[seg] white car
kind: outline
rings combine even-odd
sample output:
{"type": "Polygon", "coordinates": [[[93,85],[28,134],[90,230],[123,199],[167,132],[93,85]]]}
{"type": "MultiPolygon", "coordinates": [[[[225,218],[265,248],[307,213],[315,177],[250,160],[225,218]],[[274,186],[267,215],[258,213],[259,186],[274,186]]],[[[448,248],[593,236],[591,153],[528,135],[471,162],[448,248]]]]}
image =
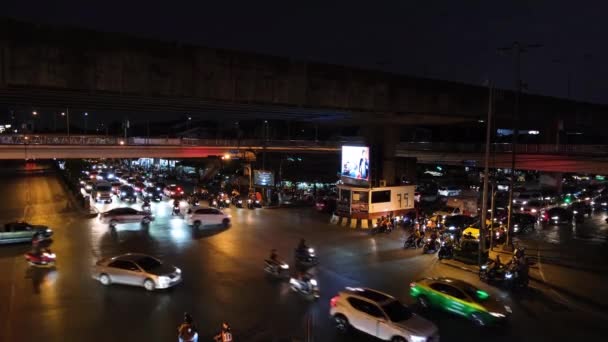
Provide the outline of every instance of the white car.
{"type": "Polygon", "coordinates": [[[438,193],[440,196],[449,197],[458,196],[460,195],[462,190],[458,188],[454,187],[441,187],[438,189],[438,193]]]}
{"type": "Polygon", "coordinates": [[[230,224],[230,215],[224,214],[221,210],[214,208],[207,208],[195,207],[190,209],[186,215],[186,220],[187,224],[192,226],[198,228],[204,225],[221,225],[224,227],[228,227],[230,224]]]}
{"type": "Polygon", "coordinates": [[[99,218],[102,223],[106,223],[110,225],[110,226],[114,226],[119,223],[123,223],[140,222],[145,225],[149,224],[154,218],[149,212],[141,211],[132,208],[126,207],[120,208],[115,208],[108,211],[100,214],[99,218]]]}
{"type": "Polygon", "coordinates": [[[401,342],[439,342],[438,328],[433,323],[413,313],[396,299],[388,294],[365,288],[347,288],[330,300],[330,314],[334,321],[335,327],[341,332],[346,332],[352,327],[384,341],[401,342]]]}

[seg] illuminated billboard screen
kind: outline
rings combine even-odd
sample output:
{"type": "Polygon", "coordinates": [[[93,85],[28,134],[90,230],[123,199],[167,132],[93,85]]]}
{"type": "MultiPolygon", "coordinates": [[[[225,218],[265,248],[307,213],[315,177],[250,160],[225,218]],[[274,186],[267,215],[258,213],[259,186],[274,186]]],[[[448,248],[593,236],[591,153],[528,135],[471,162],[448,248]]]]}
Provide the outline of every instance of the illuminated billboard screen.
{"type": "Polygon", "coordinates": [[[370,165],[370,151],[369,147],[355,146],[342,146],[341,172],[341,176],[344,181],[352,180],[356,183],[369,183],[370,175],[369,169],[370,165]]]}
{"type": "Polygon", "coordinates": [[[253,180],[255,185],[262,186],[274,186],[274,175],[271,171],[259,170],[254,170],[254,175],[253,180]]]}

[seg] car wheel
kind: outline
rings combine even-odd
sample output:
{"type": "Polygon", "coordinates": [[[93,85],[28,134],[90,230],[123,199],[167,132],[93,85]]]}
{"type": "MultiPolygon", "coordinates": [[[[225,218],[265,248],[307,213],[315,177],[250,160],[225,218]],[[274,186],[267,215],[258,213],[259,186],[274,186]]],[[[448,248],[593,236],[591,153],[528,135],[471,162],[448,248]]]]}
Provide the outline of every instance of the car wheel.
{"type": "Polygon", "coordinates": [[[102,285],[107,286],[111,284],[111,280],[109,276],[108,275],[104,273],[99,276],[99,280],[102,285]]]}
{"type": "Polygon", "coordinates": [[[197,220],[196,222],[195,220],[193,224],[194,228],[199,229],[201,227],[202,223],[200,220],[197,220]]]}
{"type": "Polygon", "coordinates": [[[397,336],[396,336],[391,339],[391,342],[406,342],[406,341],[403,337],[397,336]]]}
{"type": "Polygon", "coordinates": [[[145,289],[149,291],[153,291],[155,289],[155,285],[154,281],[150,279],[146,279],[143,284],[145,289]]]}
{"type": "Polygon", "coordinates": [[[485,323],[479,314],[475,313],[471,315],[471,319],[474,325],[478,327],[482,327],[485,326],[485,323]]]}
{"type": "Polygon", "coordinates": [[[425,295],[420,295],[417,299],[418,304],[423,308],[426,309],[430,307],[430,304],[428,300],[425,295]]]}
{"type": "Polygon", "coordinates": [[[152,220],[148,217],[144,217],[141,222],[144,225],[148,225],[151,221],[152,220]]]}
{"type": "Polygon", "coordinates": [[[228,228],[230,223],[229,219],[226,218],[222,220],[222,225],[224,228],[228,228]]]}
{"type": "Polygon", "coordinates": [[[340,314],[334,316],[334,324],[337,331],[344,334],[348,332],[349,328],[349,323],[347,319],[347,318],[340,314]]]}
{"type": "Polygon", "coordinates": [[[111,219],[109,223],[110,227],[115,227],[117,225],[118,221],[114,219],[111,219]]]}

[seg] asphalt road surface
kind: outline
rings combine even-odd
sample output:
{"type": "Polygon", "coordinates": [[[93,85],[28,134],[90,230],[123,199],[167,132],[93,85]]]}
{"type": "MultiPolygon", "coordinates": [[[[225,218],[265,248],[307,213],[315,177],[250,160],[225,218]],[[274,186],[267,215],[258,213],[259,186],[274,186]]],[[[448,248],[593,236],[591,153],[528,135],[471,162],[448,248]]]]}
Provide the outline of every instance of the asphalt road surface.
{"type": "MultiPolygon", "coordinates": [[[[476,329],[468,321],[443,313],[419,312],[439,326],[442,341],[563,341],[573,339],[604,340],[608,330],[607,257],[605,213],[596,215],[577,227],[553,227],[539,228],[521,241],[536,262],[531,271],[531,290],[515,295],[479,282],[473,266],[468,271],[455,262],[439,262],[435,255],[422,255],[420,250],[402,250],[403,233],[398,230],[389,235],[370,236],[364,232],[329,224],[329,218],[310,209],[226,209],[234,221],[229,229],[205,228],[196,234],[178,217],[171,217],[171,204],[167,201],[151,204],[157,219],[146,228],[138,224],[124,224],[112,229],[95,219],[85,218],[71,203],[58,178],[52,175],[3,177],[0,182],[3,193],[0,209],[0,224],[17,218],[48,225],[55,231],[53,248],[58,260],[56,269],[31,269],[22,258],[30,245],[0,245],[0,341],[176,341],[176,330],[184,311],[190,312],[199,328],[202,341],[210,340],[223,320],[230,323],[239,341],[374,341],[369,337],[354,333],[346,337],[336,336],[329,318],[329,299],[346,286],[364,286],[388,292],[419,310],[408,295],[409,282],[429,276],[449,276],[464,279],[501,298],[513,308],[514,313],[506,328],[476,329]],[[183,283],[172,289],[154,292],[138,288],[116,285],[105,287],[90,277],[91,266],[100,258],[127,252],[140,252],[156,256],[181,268],[184,276],[183,283]],[[321,264],[313,271],[320,284],[321,298],[312,303],[290,291],[287,282],[269,279],[263,271],[263,262],[271,248],[276,248],[283,259],[293,265],[293,249],[302,236],[317,250],[321,264]]],[[[101,211],[121,204],[116,203],[101,205],[101,211]]]]}

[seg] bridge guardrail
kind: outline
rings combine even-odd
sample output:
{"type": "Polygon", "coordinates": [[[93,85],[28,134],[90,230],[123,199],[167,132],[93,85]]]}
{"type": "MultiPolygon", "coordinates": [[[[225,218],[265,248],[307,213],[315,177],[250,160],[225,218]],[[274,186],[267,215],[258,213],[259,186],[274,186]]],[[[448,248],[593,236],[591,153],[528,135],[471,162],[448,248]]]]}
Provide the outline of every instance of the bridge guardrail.
{"type": "Polygon", "coordinates": [[[254,139],[210,139],[188,138],[170,138],[156,137],[152,138],[142,137],[130,137],[126,139],[114,136],[84,135],[38,135],[34,134],[28,135],[22,135],[13,134],[9,135],[0,135],[0,145],[22,145],[24,144],[33,145],[105,145],[109,146],[114,145],[145,146],[143,145],[158,146],[207,146],[230,147],[264,146],[285,147],[337,147],[344,145],[362,143],[354,141],[324,141],[302,140],[276,140],[254,139]]]}
{"type": "MultiPolygon", "coordinates": [[[[594,155],[604,155],[608,154],[608,145],[578,145],[564,144],[560,145],[552,144],[516,144],[516,152],[523,154],[571,154],[594,155]]],[[[457,153],[483,153],[485,150],[485,144],[479,144],[451,143],[437,142],[402,142],[397,147],[404,150],[419,151],[450,152],[457,153]]],[[[501,153],[511,153],[513,150],[513,145],[509,143],[493,143],[490,151],[501,153]]]]}

